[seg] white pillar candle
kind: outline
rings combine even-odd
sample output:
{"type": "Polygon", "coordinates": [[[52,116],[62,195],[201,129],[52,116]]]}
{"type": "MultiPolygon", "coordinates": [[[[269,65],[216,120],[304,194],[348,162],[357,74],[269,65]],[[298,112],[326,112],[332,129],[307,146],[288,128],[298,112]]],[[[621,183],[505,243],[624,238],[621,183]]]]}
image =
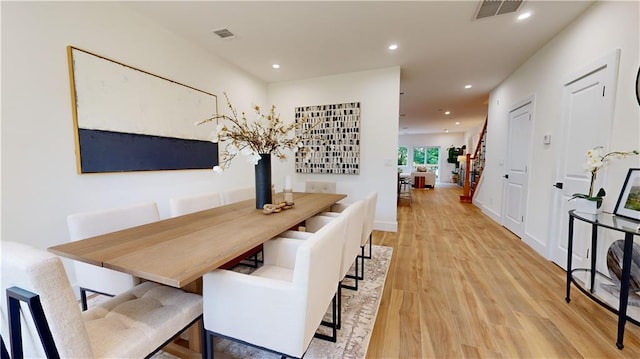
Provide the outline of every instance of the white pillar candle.
{"type": "Polygon", "coordinates": [[[292,189],[291,178],[291,176],[285,176],[284,187],[285,191],[287,189],[292,189]]]}

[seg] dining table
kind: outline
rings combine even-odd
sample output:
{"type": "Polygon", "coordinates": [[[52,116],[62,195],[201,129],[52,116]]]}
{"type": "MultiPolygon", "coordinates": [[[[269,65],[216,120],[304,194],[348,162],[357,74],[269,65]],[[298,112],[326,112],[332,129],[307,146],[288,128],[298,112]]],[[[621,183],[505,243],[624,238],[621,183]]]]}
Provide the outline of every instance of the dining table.
{"type": "MultiPolygon", "coordinates": [[[[294,205],[289,209],[267,215],[255,207],[255,198],[167,219],[59,245],[48,248],[50,252],[68,258],[126,273],[147,280],[197,293],[202,293],[202,276],[286,231],[299,225],[309,218],[328,209],[337,202],[347,197],[344,194],[294,192],[294,205]]],[[[189,347],[197,353],[200,348],[198,330],[201,325],[195,324],[190,337],[189,347]]],[[[273,202],[278,204],[283,198],[283,193],[277,193],[273,202]]]]}

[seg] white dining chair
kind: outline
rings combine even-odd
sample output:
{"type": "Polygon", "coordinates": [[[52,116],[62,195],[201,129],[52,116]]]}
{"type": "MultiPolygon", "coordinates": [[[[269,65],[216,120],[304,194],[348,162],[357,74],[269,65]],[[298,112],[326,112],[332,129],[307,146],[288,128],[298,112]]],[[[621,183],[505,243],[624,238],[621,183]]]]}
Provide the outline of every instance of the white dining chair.
{"type": "Polygon", "coordinates": [[[205,193],[175,198],[170,199],[169,203],[170,205],[170,215],[174,217],[217,207],[222,205],[222,195],[216,191],[211,193],[205,193]]]}
{"type": "Polygon", "coordinates": [[[339,283],[342,242],[341,236],[345,229],[345,219],[337,218],[304,241],[287,238],[276,238],[266,242],[264,248],[265,264],[250,275],[226,270],[217,270],[203,275],[203,319],[206,336],[205,343],[206,351],[211,359],[213,351],[213,336],[228,338],[291,357],[302,358],[313,337],[335,341],[336,336],[336,293],[339,283]],[[332,324],[332,336],[315,333],[321,324],[332,324]],[[331,302],[333,311],[333,323],[327,323],[322,320],[331,302]]]}
{"type": "Polygon", "coordinates": [[[372,233],[374,225],[376,212],[377,202],[377,197],[378,193],[374,191],[369,193],[365,198],[366,205],[367,207],[366,212],[366,216],[364,224],[363,233],[362,246],[365,246],[368,240],[369,246],[369,254],[364,256],[364,257],[371,260],[372,250],[372,233]]]}
{"type": "Polygon", "coordinates": [[[305,181],[305,192],[312,193],[336,193],[336,182],[330,181],[305,181]]]}
{"type": "Polygon", "coordinates": [[[149,357],[202,317],[202,296],[150,282],[145,282],[127,291],[96,305],[87,311],[81,312],[60,258],[51,253],[18,242],[0,241],[1,253],[1,276],[0,287],[2,291],[0,304],[1,334],[11,358],[140,358],[149,357]]]}
{"type": "MultiPolygon", "coordinates": [[[[226,205],[250,199],[255,198],[255,187],[241,187],[222,192],[223,205],[226,205]]],[[[251,262],[251,264],[244,262],[239,262],[239,264],[246,265],[255,268],[259,265],[262,261],[260,254],[262,251],[262,246],[258,246],[247,253],[245,258],[247,258],[242,260],[251,262]]]]}
{"type": "MultiPolygon", "coordinates": [[[[74,214],[67,216],[67,223],[71,242],[108,233],[153,222],[160,220],[159,213],[155,202],[146,202],[124,207],[74,214]]],[[[139,283],[139,279],[131,275],[109,269],[78,261],[73,261],[76,276],[77,284],[80,289],[82,309],[87,310],[86,291],[112,296],[130,289],[139,283]]]]}
{"type": "Polygon", "coordinates": [[[251,187],[246,187],[236,188],[222,192],[223,204],[230,204],[250,199],[255,198],[255,188],[250,186],[251,187]]]}
{"type": "MultiPolygon", "coordinates": [[[[358,280],[364,280],[364,267],[365,263],[364,259],[371,259],[372,255],[372,233],[375,220],[376,207],[377,203],[377,191],[372,191],[365,198],[365,219],[363,223],[363,229],[361,243],[361,253],[359,257],[361,260],[360,268],[361,272],[358,276],[358,280]],[[365,248],[367,245],[367,241],[369,245],[369,254],[365,254],[365,248]]],[[[337,203],[332,206],[331,211],[334,212],[342,212],[350,205],[346,203],[337,203]]]]}
{"type": "Polygon", "coordinates": [[[342,213],[328,212],[324,212],[320,215],[315,216],[310,218],[305,221],[305,232],[289,230],[279,235],[281,237],[305,240],[309,238],[316,232],[337,218],[343,217],[346,223],[345,231],[342,235],[342,257],[340,267],[340,287],[338,291],[338,313],[337,326],[339,330],[341,326],[342,300],[341,293],[341,288],[353,290],[358,290],[358,255],[360,251],[360,246],[365,216],[365,202],[361,200],[349,205],[342,213]],[[353,279],[354,284],[352,285],[345,283],[345,278],[353,279]],[[349,274],[349,270],[355,265],[354,274],[349,274]]]}

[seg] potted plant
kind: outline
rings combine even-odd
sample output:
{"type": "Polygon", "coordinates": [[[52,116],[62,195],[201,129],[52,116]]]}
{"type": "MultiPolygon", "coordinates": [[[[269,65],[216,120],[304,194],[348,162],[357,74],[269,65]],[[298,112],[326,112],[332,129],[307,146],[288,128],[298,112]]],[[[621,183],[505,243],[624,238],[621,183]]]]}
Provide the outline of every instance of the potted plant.
{"type": "Polygon", "coordinates": [[[457,170],[452,170],[451,173],[452,173],[451,178],[453,183],[457,183],[459,178],[459,174],[458,174],[457,170]]]}
{"type": "Polygon", "coordinates": [[[587,160],[584,166],[586,171],[590,172],[591,177],[589,190],[588,193],[574,193],[570,199],[571,200],[577,200],[576,211],[579,212],[591,214],[599,214],[602,210],[602,203],[603,199],[606,194],[604,188],[600,188],[594,196],[594,185],[598,171],[609,163],[609,160],[613,158],[622,158],[633,155],[637,155],[640,153],[636,150],[625,152],[619,151],[615,151],[603,154],[603,146],[597,146],[592,149],[588,150],[586,154],[587,160]]]}

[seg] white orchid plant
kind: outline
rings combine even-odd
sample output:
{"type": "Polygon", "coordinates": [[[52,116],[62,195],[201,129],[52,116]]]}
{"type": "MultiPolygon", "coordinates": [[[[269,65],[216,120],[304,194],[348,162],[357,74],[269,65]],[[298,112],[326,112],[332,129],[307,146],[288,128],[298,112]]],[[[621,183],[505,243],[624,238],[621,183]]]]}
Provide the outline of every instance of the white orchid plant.
{"type": "Polygon", "coordinates": [[[638,155],[639,154],[638,150],[624,152],[620,151],[615,151],[604,154],[604,150],[603,146],[597,146],[587,151],[586,156],[587,159],[584,165],[585,170],[591,173],[591,177],[590,186],[588,194],[576,193],[573,194],[571,199],[580,198],[586,199],[592,201],[596,201],[598,209],[601,205],[606,193],[603,187],[599,189],[594,197],[594,185],[598,171],[609,163],[611,159],[619,159],[634,155],[638,155]]]}
{"type": "Polygon", "coordinates": [[[261,158],[261,154],[272,154],[282,160],[286,159],[286,149],[294,152],[305,151],[305,158],[311,152],[311,148],[305,147],[303,137],[308,131],[300,131],[301,125],[306,119],[288,124],[283,123],[276,111],[276,107],[272,106],[268,114],[262,114],[259,105],[252,106],[256,116],[251,122],[243,111],[239,117],[236,110],[232,105],[226,92],[225,96],[231,115],[216,115],[195,124],[200,125],[215,121],[217,124],[212,134],[211,141],[220,144],[221,151],[219,165],[213,167],[214,172],[219,173],[228,168],[232,159],[238,154],[246,155],[248,163],[257,164],[261,158]]]}

